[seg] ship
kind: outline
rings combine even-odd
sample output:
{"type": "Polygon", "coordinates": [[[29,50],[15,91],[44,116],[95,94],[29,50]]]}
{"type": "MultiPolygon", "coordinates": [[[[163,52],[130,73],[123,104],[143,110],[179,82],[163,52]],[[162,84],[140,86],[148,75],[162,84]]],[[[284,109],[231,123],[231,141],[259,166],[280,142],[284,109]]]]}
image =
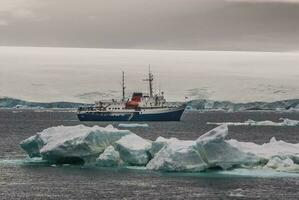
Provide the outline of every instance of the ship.
{"type": "Polygon", "coordinates": [[[125,75],[122,71],[122,97],[120,101],[113,99],[110,101],[96,101],[94,105],[86,107],[79,107],[77,111],[77,116],[80,121],[180,121],[182,115],[186,107],[186,103],[171,103],[167,102],[164,96],[164,91],[154,95],[153,89],[153,85],[154,77],[149,69],[148,77],[143,81],[147,81],[149,85],[149,93],[133,92],[131,99],[126,99],[125,94],[125,75]]]}

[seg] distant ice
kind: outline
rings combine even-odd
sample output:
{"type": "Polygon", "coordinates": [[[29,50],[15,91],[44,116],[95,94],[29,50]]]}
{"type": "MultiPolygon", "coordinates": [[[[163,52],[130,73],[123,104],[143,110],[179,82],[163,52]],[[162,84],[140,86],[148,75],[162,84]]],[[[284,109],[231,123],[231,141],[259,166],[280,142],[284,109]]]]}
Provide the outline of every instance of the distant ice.
{"type": "Polygon", "coordinates": [[[240,142],[234,139],[226,140],[228,133],[227,125],[224,124],[217,127],[201,136],[196,140],[181,140],[174,138],[166,139],[168,138],[159,137],[154,141],[147,140],[127,130],[119,130],[110,125],[106,127],[98,127],[100,126],[88,127],[83,125],[73,126],[61,126],[49,128],[21,142],[21,146],[27,153],[31,157],[39,157],[53,164],[59,164],[64,163],[94,165],[105,167],[129,166],[134,167],[145,167],[150,170],[170,171],[181,172],[199,172],[214,168],[228,170],[241,168],[252,169],[271,170],[273,171],[299,173],[299,143],[295,144],[279,141],[273,138],[267,143],[260,145],[250,142],[240,142]]]}
{"type": "Polygon", "coordinates": [[[299,98],[298,78],[299,72],[298,52],[251,52],[229,51],[211,51],[157,50],[78,48],[25,47],[10,47],[0,46],[0,53],[1,66],[0,70],[1,78],[0,95],[37,102],[49,102],[63,101],[92,103],[99,98],[112,98],[111,96],[121,97],[119,85],[122,70],[126,72],[127,88],[128,93],[135,91],[143,91],[147,89],[146,83],[142,83],[142,79],[146,76],[148,63],[150,64],[155,76],[156,84],[160,85],[169,101],[179,101],[189,97],[189,99],[200,99],[226,100],[234,102],[269,101],[299,98]]]}
{"type": "Polygon", "coordinates": [[[188,103],[188,110],[205,111],[222,111],[229,112],[250,111],[266,111],[287,112],[295,112],[299,111],[299,99],[288,99],[277,101],[257,101],[238,103],[229,101],[225,101],[204,99],[194,99],[188,103]]]}
{"type": "Polygon", "coordinates": [[[144,127],[149,127],[149,125],[145,123],[122,123],[118,125],[118,127],[129,128],[144,127]]]}
{"type": "Polygon", "coordinates": [[[267,120],[263,121],[255,121],[250,119],[244,122],[207,122],[207,124],[220,125],[224,124],[230,126],[299,126],[299,120],[293,120],[285,118],[280,118],[281,122],[275,122],[267,120]]]}

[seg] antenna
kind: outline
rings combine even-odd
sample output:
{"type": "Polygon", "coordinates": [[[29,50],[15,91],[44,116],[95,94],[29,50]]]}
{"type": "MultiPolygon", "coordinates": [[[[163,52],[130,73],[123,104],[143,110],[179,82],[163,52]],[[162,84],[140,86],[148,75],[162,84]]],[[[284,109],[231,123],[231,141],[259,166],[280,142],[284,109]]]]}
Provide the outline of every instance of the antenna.
{"type": "Polygon", "coordinates": [[[159,78],[159,95],[161,95],[161,82],[159,78]]]}
{"type": "Polygon", "coordinates": [[[125,74],[123,70],[122,72],[122,101],[125,101],[125,87],[126,89],[125,84],[125,74]]]}
{"type": "Polygon", "coordinates": [[[144,79],[144,81],[148,81],[149,82],[150,96],[151,97],[153,97],[153,80],[154,80],[152,72],[151,74],[150,64],[149,66],[149,71],[148,78],[146,79],[144,79]]]}

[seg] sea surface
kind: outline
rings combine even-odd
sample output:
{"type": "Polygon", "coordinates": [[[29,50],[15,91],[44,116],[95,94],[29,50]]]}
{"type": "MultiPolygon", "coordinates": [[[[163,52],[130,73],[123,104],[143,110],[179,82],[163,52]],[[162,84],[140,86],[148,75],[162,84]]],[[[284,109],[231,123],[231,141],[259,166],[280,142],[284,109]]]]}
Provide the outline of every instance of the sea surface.
{"type": "MultiPolygon", "coordinates": [[[[38,162],[27,162],[25,153],[19,147],[20,141],[48,127],[63,125],[69,126],[83,123],[78,121],[74,112],[60,111],[26,110],[0,110],[0,199],[126,199],[248,199],[299,199],[299,174],[277,173],[256,170],[249,173],[243,170],[221,171],[212,171],[201,173],[165,173],[148,171],[142,168],[98,168],[66,165],[60,166],[51,166],[38,162]]],[[[145,138],[154,140],[159,136],[193,140],[216,126],[205,122],[241,122],[251,119],[258,121],[263,120],[279,121],[280,117],[299,120],[299,113],[291,112],[208,112],[203,113],[191,111],[185,112],[180,122],[148,122],[149,128],[128,128],[133,132],[145,138]]],[[[245,126],[230,126],[228,138],[262,144],[269,141],[271,137],[293,143],[299,143],[299,127],[245,126]]],[[[98,125],[103,126],[111,124],[117,127],[118,123],[100,122],[83,122],[88,126],[98,125]]]]}

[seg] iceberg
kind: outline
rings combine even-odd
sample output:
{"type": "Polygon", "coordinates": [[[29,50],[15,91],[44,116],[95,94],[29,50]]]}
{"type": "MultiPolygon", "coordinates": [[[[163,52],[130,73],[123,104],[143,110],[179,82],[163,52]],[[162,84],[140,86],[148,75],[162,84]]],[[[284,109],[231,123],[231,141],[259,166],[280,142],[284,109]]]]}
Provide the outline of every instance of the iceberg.
{"type": "Polygon", "coordinates": [[[152,157],[154,157],[156,153],[160,151],[163,147],[170,143],[181,141],[176,138],[172,138],[168,139],[160,136],[156,139],[157,140],[152,142],[152,146],[150,150],[149,151],[152,157]]]}
{"type": "Polygon", "coordinates": [[[228,134],[228,127],[225,125],[221,125],[208,132],[201,136],[196,140],[197,145],[200,154],[210,168],[217,167],[224,169],[229,169],[234,166],[247,165],[253,165],[260,161],[255,155],[250,152],[245,152],[233,146],[224,139],[228,134]]]}
{"type": "Polygon", "coordinates": [[[229,144],[235,147],[241,151],[253,154],[260,158],[260,160],[264,160],[265,162],[269,161],[272,157],[288,158],[292,159],[295,163],[299,163],[299,143],[295,144],[285,142],[280,140],[278,141],[273,137],[272,136],[269,143],[265,143],[261,145],[256,144],[251,142],[240,142],[236,140],[232,139],[227,141],[229,144]]]}
{"type": "Polygon", "coordinates": [[[299,165],[294,163],[295,162],[291,159],[287,157],[288,158],[282,158],[275,156],[276,157],[272,157],[264,167],[265,168],[271,168],[277,171],[292,172],[299,172],[299,165]]]}
{"type": "Polygon", "coordinates": [[[41,157],[45,160],[55,163],[69,163],[77,162],[81,163],[94,161],[109,145],[113,144],[122,137],[133,133],[127,130],[119,130],[110,125],[104,128],[96,126],[92,127],[83,126],[82,124],[77,126],[68,126],[70,127],[62,126],[54,127],[46,129],[39,133],[21,142],[21,146],[27,153],[31,157],[41,157]]]}
{"type": "Polygon", "coordinates": [[[233,139],[225,140],[228,133],[228,126],[225,124],[219,126],[208,132],[202,135],[196,140],[181,140],[174,138],[168,138],[159,137],[154,141],[147,140],[135,134],[128,130],[119,130],[110,125],[106,127],[101,127],[97,126],[89,127],[83,125],[71,126],[61,126],[48,128],[22,141],[20,145],[31,158],[40,158],[50,164],[79,164],[94,165],[104,167],[116,167],[120,166],[133,167],[145,167],[150,170],[156,170],[176,172],[199,172],[214,168],[226,170],[238,168],[263,169],[267,169],[279,171],[299,172],[299,144],[293,144],[271,138],[270,142],[261,145],[250,142],[241,142],[233,139]]]}
{"type": "Polygon", "coordinates": [[[115,150],[113,146],[108,146],[102,154],[97,158],[96,163],[97,166],[105,167],[109,167],[120,166],[123,164],[123,161],[121,160],[119,152],[115,150]]]}
{"type": "Polygon", "coordinates": [[[235,112],[242,111],[262,111],[260,110],[269,111],[298,111],[299,105],[299,99],[291,99],[278,101],[270,102],[256,102],[240,103],[236,103],[228,101],[217,101],[205,99],[196,99],[188,102],[188,106],[193,110],[208,111],[231,111],[235,112]]]}
{"type": "Polygon", "coordinates": [[[145,127],[149,127],[149,125],[145,123],[122,123],[118,125],[118,127],[129,128],[145,127]]]}
{"type": "Polygon", "coordinates": [[[207,122],[207,124],[217,125],[221,125],[224,124],[230,126],[299,126],[299,120],[293,120],[285,118],[280,118],[281,122],[274,122],[269,120],[261,121],[255,121],[250,119],[244,122],[207,122]]]}
{"type": "Polygon", "coordinates": [[[116,149],[119,153],[121,158],[127,165],[140,166],[145,166],[148,162],[150,158],[150,154],[149,150],[151,149],[151,141],[146,140],[134,134],[132,134],[123,137],[117,141],[115,143],[115,147],[116,149]]]}
{"type": "Polygon", "coordinates": [[[154,157],[147,165],[147,169],[153,170],[170,171],[188,171],[193,172],[202,171],[208,167],[207,165],[201,157],[194,141],[183,141],[177,140],[179,141],[167,143],[154,157]]]}
{"type": "MultiPolygon", "coordinates": [[[[228,169],[238,165],[253,165],[259,161],[259,160],[255,155],[248,153],[243,152],[228,143],[224,140],[228,133],[228,129],[226,125],[221,125],[199,137],[196,141],[182,141],[173,139],[168,141],[161,138],[159,140],[160,144],[164,142],[164,146],[157,152],[152,160],[148,163],[147,168],[152,170],[175,171],[185,171],[189,172],[202,171],[206,169],[211,168],[219,167],[223,169],[228,169]]],[[[155,150],[151,152],[156,152],[157,147],[154,146],[155,150]]]]}
{"type": "Polygon", "coordinates": [[[0,108],[7,108],[26,109],[56,109],[75,109],[79,107],[86,106],[91,106],[91,104],[78,103],[72,102],[50,102],[46,103],[42,102],[33,102],[17,99],[6,97],[0,97],[0,108]]]}

